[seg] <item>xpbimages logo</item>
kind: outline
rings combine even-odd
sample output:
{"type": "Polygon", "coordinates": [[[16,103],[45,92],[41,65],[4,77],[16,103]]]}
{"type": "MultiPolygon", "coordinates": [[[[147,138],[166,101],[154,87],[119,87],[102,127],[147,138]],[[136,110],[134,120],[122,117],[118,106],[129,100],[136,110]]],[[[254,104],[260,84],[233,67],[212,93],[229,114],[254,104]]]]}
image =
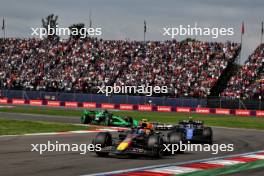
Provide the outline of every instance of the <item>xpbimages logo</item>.
{"type": "Polygon", "coordinates": [[[83,155],[84,154],[85,154],[88,152],[101,151],[101,144],[95,144],[97,145],[91,144],[71,144],[59,143],[59,141],[52,142],[48,140],[47,143],[35,144],[31,144],[31,152],[36,152],[40,154],[41,155],[48,152],[77,152],[83,155]]]}
{"type": "Polygon", "coordinates": [[[81,29],[75,28],[65,28],[58,27],[58,25],[54,28],[49,25],[48,24],[47,28],[39,27],[35,28],[31,28],[32,32],[31,35],[33,36],[37,36],[42,39],[44,37],[48,35],[66,36],[76,36],[80,35],[80,38],[85,38],[88,36],[101,36],[102,34],[102,29],[100,28],[79,28],[81,29]]]}
{"type": "Polygon", "coordinates": [[[174,154],[178,152],[210,152],[213,154],[217,154],[220,152],[230,152],[234,151],[234,144],[211,144],[213,145],[207,144],[193,144],[188,141],[187,143],[183,143],[181,140],[178,144],[163,144],[164,148],[163,152],[168,152],[172,154],[174,154]]]}
{"type": "Polygon", "coordinates": [[[163,30],[163,36],[168,36],[172,38],[172,39],[178,36],[210,36],[213,38],[217,38],[220,36],[233,36],[234,34],[234,28],[228,27],[230,28],[222,27],[201,27],[196,22],[193,26],[191,25],[181,25],[174,27],[164,27],[163,30]]]}
{"type": "Polygon", "coordinates": [[[148,85],[132,86],[123,86],[125,85],[118,86],[115,82],[113,86],[97,86],[98,90],[97,93],[102,93],[108,96],[111,94],[140,94],[148,96],[152,96],[154,94],[164,94],[168,93],[168,87],[166,86],[151,86],[147,84],[148,85]]]}

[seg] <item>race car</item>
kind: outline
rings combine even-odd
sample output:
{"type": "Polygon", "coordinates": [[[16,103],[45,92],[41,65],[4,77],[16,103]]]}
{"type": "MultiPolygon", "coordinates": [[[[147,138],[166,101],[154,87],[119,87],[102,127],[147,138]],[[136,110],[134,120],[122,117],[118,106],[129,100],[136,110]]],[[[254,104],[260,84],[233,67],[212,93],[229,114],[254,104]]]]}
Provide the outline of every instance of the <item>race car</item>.
{"type": "Polygon", "coordinates": [[[99,132],[93,142],[95,145],[100,144],[101,146],[101,150],[96,152],[97,155],[102,157],[111,154],[118,156],[123,155],[129,156],[127,155],[138,155],[149,156],[155,158],[160,158],[165,155],[169,155],[172,153],[166,153],[164,150],[164,144],[170,143],[175,144],[180,142],[180,137],[178,133],[174,132],[170,132],[166,134],[161,133],[148,128],[148,124],[144,123],[143,122],[142,126],[125,131],[119,131],[119,134],[117,138],[113,138],[109,132],[99,132]]]}
{"type": "Polygon", "coordinates": [[[126,116],[125,117],[113,115],[114,114],[110,113],[106,110],[98,111],[94,111],[84,110],[83,114],[81,117],[81,123],[86,124],[100,125],[109,126],[128,127],[134,127],[138,126],[138,121],[133,119],[132,117],[126,116]]]}
{"type": "Polygon", "coordinates": [[[178,125],[175,126],[173,130],[178,133],[181,134],[181,140],[184,142],[199,143],[213,144],[213,131],[211,127],[205,127],[203,121],[192,120],[191,118],[188,120],[184,120],[179,122],[178,125]]]}

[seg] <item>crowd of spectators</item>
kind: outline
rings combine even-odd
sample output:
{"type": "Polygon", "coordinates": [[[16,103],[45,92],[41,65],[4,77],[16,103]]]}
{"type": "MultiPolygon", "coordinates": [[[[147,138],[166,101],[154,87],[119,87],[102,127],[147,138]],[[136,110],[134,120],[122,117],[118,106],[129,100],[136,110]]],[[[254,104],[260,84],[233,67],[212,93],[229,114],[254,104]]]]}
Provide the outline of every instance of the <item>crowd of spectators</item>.
{"type": "Polygon", "coordinates": [[[254,52],[255,53],[251,54],[246,62],[239,70],[235,76],[231,77],[226,89],[225,90],[222,94],[224,96],[234,98],[254,98],[258,99],[259,98],[264,97],[264,44],[260,44],[254,52]]]}
{"type": "Polygon", "coordinates": [[[109,83],[110,79],[116,76],[119,72],[119,68],[126,66],[128,60],[123,56],[125,52],[120,41],[112,42],[87,38],[89,39],[81,40],[70,39],[66,41],[54,41],[35,39],[5,39],[5,42],[1,41],[0,50],[0,71],[1,87],[12,89],[42,90],[55,91],[75,91],[86,92],[90,90],[90,88],[100,85],[109,83]]]}
{"type": "Polygon", "coordinates": [[[163,42],[147,42],[145,52],[141,52],[133,57],[132,62],[120,77],[116,79],[117,84],[132,85],[140,85],[148,83],[150,85],[167,85],[174,96],[179,97],[183,96],[192,97],[207,97],[210,93],[211,88],[212,88],[229,62],[234,61],[235,57],[238,53],[240,45],[233,43],[220,43],[193,41],[180,42],[174,41],[167,41],[163,42]]]}
{"type": "Polygon", "coordinates": [[[143,85],[168,86],[173,96],[178,97],[184,96],[193,97],[207,97],[210,93],[210,91],[229,62],[233,62],[239,51],[240,45],[228,42],[224,43],[193,41],[189,41],[179,42],[174,40],[168,41],[150,41],[146,42],[117,40],[104,40],[95,38],[75,39],[71,38],[66,40],[56,41],[44,40],[32,38],[28,39],[20,39],[8,38],[4,40],[0,40],[0,82],[1,88],[51,91],[90,92],[97,90],[97,86],[110,85],[115,83],[118,85],[132,85],[136,86],[143,85]]]}

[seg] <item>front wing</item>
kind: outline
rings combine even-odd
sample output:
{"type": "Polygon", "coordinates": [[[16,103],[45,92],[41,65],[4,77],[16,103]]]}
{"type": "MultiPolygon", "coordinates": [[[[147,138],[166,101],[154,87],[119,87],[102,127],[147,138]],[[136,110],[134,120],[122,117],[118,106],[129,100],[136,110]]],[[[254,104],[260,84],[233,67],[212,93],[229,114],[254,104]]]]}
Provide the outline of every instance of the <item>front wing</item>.
{"type": "Polygon", "coordinates": [[[129,148],[123,151],[118,151],[116,146],[109,146],[102,148],[100,152],[107,152],[112,154],[121,155],[138,155],[136,154],[141,155],[152,155],[153,153],[153,151],[140,148],[132,147],[129,148]]]}

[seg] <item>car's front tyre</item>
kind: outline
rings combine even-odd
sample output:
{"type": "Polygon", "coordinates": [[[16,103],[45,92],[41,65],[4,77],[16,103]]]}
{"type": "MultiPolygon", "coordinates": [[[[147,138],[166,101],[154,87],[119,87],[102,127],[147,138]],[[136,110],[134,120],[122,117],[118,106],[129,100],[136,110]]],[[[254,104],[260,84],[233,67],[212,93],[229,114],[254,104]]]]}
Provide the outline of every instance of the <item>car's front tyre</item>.
{"type": "Polygon", "coordinates": [[[81,123],[83,124],[87,124],[91,123],[92,119],[89,115],[83,115],[81,118],[81,123]]]}
{"type": "MultiPolygon", "coordinates": [[[[110,133],[108,132],[101,132],[97,134],[95,139],[94,141],[94,145],[96,145],[100,144],[101,148],[108,147],[106,146],[111,146],[112,144],[112,137],[110,133]]],[[[109,153],[110,152],[99,151],[95,153],[97,154],[97,155],[101,157],[107,156],[109,153]]]]}
{"type": "Polygon", "coordinates": [[[147,146],[148,150],[149,150],[153,153],[152,154],[153,157],[159,159],[157,158],[162,158],[163,154],[163,143],[164,143],[161,136],[159,135],[150,135],[147,142],[147,146]]]}

